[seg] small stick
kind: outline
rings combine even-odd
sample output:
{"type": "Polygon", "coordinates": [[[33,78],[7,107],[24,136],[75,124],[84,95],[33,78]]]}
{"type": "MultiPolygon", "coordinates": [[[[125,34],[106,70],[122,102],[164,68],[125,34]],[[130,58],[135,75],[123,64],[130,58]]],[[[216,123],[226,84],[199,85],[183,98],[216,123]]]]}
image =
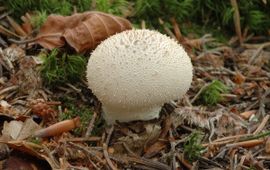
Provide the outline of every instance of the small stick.
{"type": "Polygon", "coordinates": [[[172,155],[172,159],[171,164],[172,170],[176,170],[176,158],[175,160],[176,154],[175,147],[176,145],[174,137],[172,133],[172,129],[169,130],[170,143],[171,147],[171,151],[170,152],[172,153],[171,157],[172,155]]]}
{"type": "Polygon", "coordinates": [[[239,39],[240,44],[244,43],[243,42],[241,30],[240,17],[239,11],[238,7],[237,0],[231,0],[231,4],[234,10],[234,20],[235,30],[237,35],[239,39]]]}
{"type": "Polygon", "coordinates": [[[192,165],[183,158],[183,155],[181,155],[178,153],[177,152],[176,156],[181,163],[187,168],[190,170],[192,169],[192,165]]]}
{"type": "Polygon", "coordinates": [[[70,83],[66,83],[66,85],[72,89],[77,93],[81,93],[81,89],[79,89],[71,84],[70,83]]]}
{"type": "Polygon", "coordinates": [[[207,82],[199,91],[192,99],[190,102],[192,104],[199,96],[203,91],[209,84],[207,82]]]}
{"type": "Polygon", "coordinates": [[[235,143],[231,144],[227,144],[226,147],[241,147],[248,148],[256,146],[264,143],[266,141],[263,139],[255,139],[253,140],[252,140],[240,142],[235,143]]]}
{"type": "Polygon", "coordinates": [[[12,17],[7,16],[7,19],[10,24],[19,35],[24,37],[28,35],[25,33],[25,32],[18,23],[11,18],[12,17]]]}
{"type": "Polygon", "coordinates": [[[185,103],[189,106],[187,107],[192,107],[192,105],[187,95],[184,95],[184,99],[185,103]]]}
{"type": "Polygon", "coordinates": [[[81,150],[88,154],[92,157],[96,158],[96,160],[100,162],[104,165],[105,164],[101,157],[99,157],[97,153],[101,153],[98,151],[92,151],[83,146],[76,144],[72,142],[68,142],[68,144],[81,150]]]}
{"type": "Polygon", "coordinates": [[[176,37],[176,39],[180,42],[184,41],[184,39],[182,35],[178,24],[175,18],[173,18],[175,17],[171,18],[171,21],[173,25],[174,33],[176,37]]]}
{"type": "Polygon", "coordinates": [[[202,145],[202,146],[207,147],[209,145],[222,145],[230,143],[236,141],[241,141],[241,142],[245,141],[249,141],[254,139],[258,139],[266,136],[269,136],[270,132],[270,131],[265,132],[260,134],[255,135],[251,134],[238,135],[226,137],[218,139],[211,143],[203,144],[202,145]]]}
{"type": "Polygon", "coordinates": [[[109,166],[112,170],[118,170],[113,164],[109,157],[108,150],[107,152],[108,147],[104,142],[103,145],[103,151],[104,157],[107,162],[109,166]]]}
{"type": "MultiPolygon", "coordinates": [[[[23,40],[7,39],[11,42],[17,44],[22,44],[31,43],[36,41],[45,37],[45,38],[50,37],[60,37],[63,35],[59,33],[53,33],[55,34],[50,34],[44,35],[29,39],[23,40]]],[[[16,38],[20,38],[19,36],[9,31],[8,33],[13,35],[14,36],[18,37],[16,38]]],[[[0,26],[0,33],[2,28],[2,31],[4,29],[4,31],[8,31],[8,30],[4,28],[3,29],[1,25],[0,26]]]]}
{"type": "MultiPolygon", "coordinates": [[[[7,12],[6,12],[1,15],[0,16],[0,20],[1,20],[12,13],[12,10],[11,10],[7,12]]],[[[0,11],[1,11],[1,10],[0,9],[0,11]]]]}
{"type": "Polygon", "coordinates": [[[143,165],[135,165],[137,164],[131,166],[135,167],[134,168],[142,170],[157,170],[154,168],[150,168],[143,165]]]}
{"type": "Polygon", "coordinates": [[[86,137],[92,136],[91,135],[94,125],[97,115],[98,114],[94,111],[91,121],[89,123],[87,130],[85,134],[85,138],[86,137]]]}
{"type": "Polygon", "coordinates": [[[141,164],[152,167],[158,170],[170,170],[171,168],[167,165],[160,162],[154,161],[150,159],[143,158],[131,157],[125,157],[125,159],[127,159],[129,161],[141,164]]]}
{"type": "Polygon", "coordinates": [[[0,93],[0,95],[4,94],[4,93],[16,90],[20,87],[16,85],[13,86],[11,86],[1,90],[0,93]]]}
{"type": "Polygon", "coordinates": [[[8,36],[13,36],[19,38],[20,38],[20,36],[10,31],[1,25],[0,26],[0,32],[8,36]]]}
{"type": "Polygon", "coordinates": [[[127,145],[125,142],[122,142],[122,144],[127,151],[128,151],[131,156],[138,157],[127,145]]]}
{"type": "Polygon", "coordinates": [[[51,168],[55,169],[59,169],[60,168],[60,164],[56,159],[55,157],[46,145],[42,145],[43,147],[43,149],[47,154],[51,161],[54,165],[55,166],[51,168]]]}
{"type": "Polygon", "coordinates": [[[253,81],[268,81],[269,80],[269,76],[267,77],[246,77],[246,80],[253,81]]]}
{"type": "Polygon", "coordinates": [[[114,130],[114,126],[112,126],[109,131],[108,134],[106,141],[106,145],[108,146],[111,138],[111,136],[114,130]]]}
{"type": "Polygon", "coordinates": [[[168,35],[174,39],[177,40],[177,39],[173,33],[169,28],[164,25],[164,21],[160,18],[158,19],[160,24],[161,26],[162,24],[163,28],[168,35]]]}
{"type": "Polygon", "coordinates": [[[261,123],[253,133],[255,135],[261,132],[267,123],[270,117],[270,115],[266,115],[263,119],[261,123]]]}
{"type": "Polygon", "coordinates": [[[76,138],[62,139],[58,141],[60,142],[83,142],[87,141],[96,142],[101,140],[101,137],[93,136],[89,137],[80,138],[76,138]]]}
{"type": "Polygon", "coordinates": [[[261,97],[259,107],[259,114],[260,116],[264,116],[266,114],[265,111],[265,102],[266,98],[270,93],[270,89],[266,90],[265,92],[261,97]]]}
{"type": "Polygon", "coordinates": [[[229,140],[217,142],[214,142],[202,144],[203,147],[206,147],[210,145],[216,145],[214,146],[224,145],[230,143],[234,141],[235,140],[231,139],[229,140]]]}
{"type": "Polygon", "coordinates": [[[235,139],[245,137],[249,137],[253,135],[251,134],[243,134],[239,135],[229,136],[221,138],[215,140],[214,142],[226,141],[227,140],[235,139]]]}
{"type": "Polygon", "coordinates": [[[37,40],[38,38],[27,39],[23,40],[16,40],[11,38],[7,40],[11,42],[11,43],[20,44],[24,44],[31,43],[37,40]]]}
{"type": "Polygon", "coordinates": [[[239,166],[243,166],[244,162],[246,158],[246,155],[243,155],[240,160],[239,165],[239,166]]]}
{"type": "Polygon", "coordinates": [[[112,126],[109,131],[106,141],[106,143],[103,143],[103,151],[104,157],[107,162],[109,166],[112,170],[118,170],[113,164],[110,158],[107,149],[108,151],[108,145],[112,134],[114,130],[114,126],[112,126]]]}
{"type": "Polygon", "coordinates": [[[252,58],[251,56],[248,62],[249,65],[252,64],[255,59],[256,57],[257,59],[257,56],[261,53],[263,49],[269,46],[270,46],[270,42],[265,43],[261,44],[261,45],[252,56],[252,58]]]}

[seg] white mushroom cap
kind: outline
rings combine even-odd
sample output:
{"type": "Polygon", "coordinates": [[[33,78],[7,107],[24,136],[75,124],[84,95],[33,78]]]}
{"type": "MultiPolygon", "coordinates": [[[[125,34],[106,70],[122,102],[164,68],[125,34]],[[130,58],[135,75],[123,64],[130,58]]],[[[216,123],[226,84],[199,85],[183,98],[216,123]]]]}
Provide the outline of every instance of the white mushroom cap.
{"type": "Polygon", "coordinates": [[[89,87],[101,102],[104,113],[104,117],[108,124],[114,123],[117,120],[121,122],[126,122],[136,120],[148,120],[159,117],[159,113],[163,104],[172,100],[179,99],[186,93],[190,86],[192,79],[192,64],[189,57],[183,48],[175,41],[167,36],[156,31],[146,30],[129,30],[117,34],[110,37],[101,43],[92,53],[87,66],[87,78],[89,87]]]}

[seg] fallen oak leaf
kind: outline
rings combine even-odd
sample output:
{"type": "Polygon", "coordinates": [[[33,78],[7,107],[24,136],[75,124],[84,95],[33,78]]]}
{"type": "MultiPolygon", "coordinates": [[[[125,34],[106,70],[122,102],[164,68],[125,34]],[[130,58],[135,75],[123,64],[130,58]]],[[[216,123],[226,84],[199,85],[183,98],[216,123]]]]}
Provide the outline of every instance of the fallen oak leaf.
{"type": "Polygon", "coordinates": [[[86,12],[70,16],[50,15],[47,20],[41,28],[40,31],[35,40],[35,42],[39,44],[45,48],[51,49],[63,46],[66,42],[71,46],[78,52],[82,52],[89,49],[93,49],[102,41],[108,37],[112,35],[132,28],[131,23],[126,19],[116,16],[100,12],[92,11],[94,12],[86,12]]]}

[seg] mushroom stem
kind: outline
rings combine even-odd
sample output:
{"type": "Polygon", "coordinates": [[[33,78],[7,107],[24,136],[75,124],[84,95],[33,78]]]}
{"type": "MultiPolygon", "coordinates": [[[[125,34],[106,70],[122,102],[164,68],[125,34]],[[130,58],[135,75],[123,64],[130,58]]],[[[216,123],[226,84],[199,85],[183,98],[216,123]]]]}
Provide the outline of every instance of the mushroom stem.
{"type": "Polygon", "coordinates": [[[112,124],[116,122],[115,121],[123,122],[127,122],[131,120],[149,120],[154,119],[159,117],[159,114],[161,110],[161,106],[145,107],[140,107],[132,109],[126,109],[112,108],[104,106],[103,107],[103,116],[106,121],[108,124],[112,124]],[[124,115],[126,116],[123,116],[124,115]]]}

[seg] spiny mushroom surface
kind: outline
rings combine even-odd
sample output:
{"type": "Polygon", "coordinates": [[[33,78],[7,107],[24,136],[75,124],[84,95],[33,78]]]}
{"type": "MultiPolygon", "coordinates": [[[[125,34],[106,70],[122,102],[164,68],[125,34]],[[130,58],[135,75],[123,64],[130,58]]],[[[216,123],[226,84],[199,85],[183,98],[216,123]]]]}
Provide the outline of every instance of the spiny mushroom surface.
{"type": "Polygon", "coordinates": [[[148,120],[158,118],[162,105],[166,102],[180,98],[186,93],[190,86],[192,79],[192,64],[189,57],[181,45],[169,37],[158,32],[144,29],[145,30],[130,30],[119,33],[110,37],[101,43],[92,53],[88,62],[87,71],[87,79],[89,87],[101,102],[103,110],[103,115],[108,124],[112,124],[117,120],[121,122],[126,122],[136,120],[148,120]]]}

